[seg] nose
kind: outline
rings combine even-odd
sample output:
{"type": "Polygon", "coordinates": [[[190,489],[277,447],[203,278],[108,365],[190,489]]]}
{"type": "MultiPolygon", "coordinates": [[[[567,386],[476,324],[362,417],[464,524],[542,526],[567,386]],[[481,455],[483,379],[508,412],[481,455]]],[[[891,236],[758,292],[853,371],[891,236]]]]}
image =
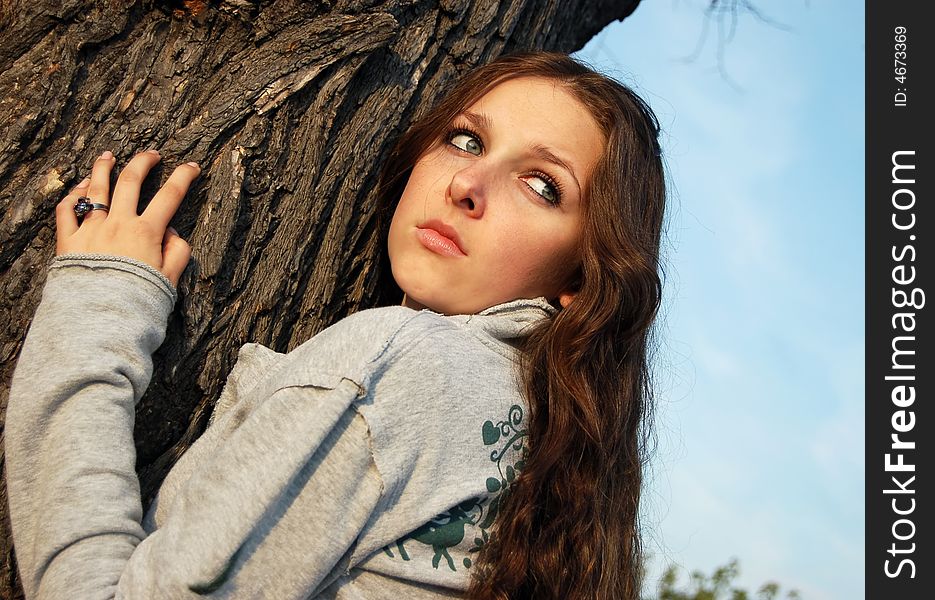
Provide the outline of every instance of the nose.
{"type": "Polygon", "coordinates": [[[447,191],[449,199],[455,206],[466,212],[471,216],[477,218],[482,215],[486,207],[487,197],[491,184],[492,175],[481,161],[474,161],[473,163],[455,172],[452,178],[447,191]]]}

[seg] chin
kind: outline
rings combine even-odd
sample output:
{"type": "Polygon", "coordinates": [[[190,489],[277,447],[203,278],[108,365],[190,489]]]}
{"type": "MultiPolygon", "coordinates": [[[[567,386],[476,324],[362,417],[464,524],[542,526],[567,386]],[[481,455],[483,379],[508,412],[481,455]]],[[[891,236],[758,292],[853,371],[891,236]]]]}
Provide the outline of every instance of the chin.
{"type": "Polygon", "coordinates": [[[417,310],[425,308],[437,313],[447,315],[460,314],[464,312],[443,298],[439,298],[437,294],[427,293],[422,293],[418,290],[414,290],[412,294],[408,289],[403,288],[406,294],[404,305],[417,310]]]}
{"type": "Polygon", "coordinates": [[[403,305],[418,311],[419,310],[426,309],[443,314],[451,314],[444,309],[446,308],[443,304],[433,300],[433,299],[418,295],[413,295],[407,292],[406,293],[403,304],[403,305]]]}
{"type": "Polygon", "coordinates": [[[402,305],[418,310],[425,308],[439,312],[435,306],[437,303],[430,292],[419,285],[418,278],[412,278],[416,281],[411,281],[404,270],[397,268],[396,263],[391,263],[391,269],[393,277],[397,285],[405,294],[402,305]]]}

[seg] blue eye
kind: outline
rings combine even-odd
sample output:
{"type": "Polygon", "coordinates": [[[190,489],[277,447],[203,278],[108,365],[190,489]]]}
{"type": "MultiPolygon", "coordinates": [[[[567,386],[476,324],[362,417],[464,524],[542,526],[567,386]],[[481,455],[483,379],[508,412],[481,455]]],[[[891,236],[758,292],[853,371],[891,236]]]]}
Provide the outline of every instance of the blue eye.
{"type": "Polygon", "coordinates": [[[553,206],[557,206],[561,204],[562,188],[560,183],[544,173],[535,171],[527,177],[522,177],[527,186],[553,206]]]}
{"type": "Polygon", "coordinates": [[[476,155],[480,155],[483,149],[483,147],[477,135],[465,130],[455,130],[449,134],[448,139],[449,143],[463,151],[476,155]]]}
{"type": "Polygon", "coordinates": [[[541,177],[535,176],[531,181],[535,183],[527,183],[535,192],[552,204],[557,204],[559,199],[557,191],[551,183],[541,177]]]}

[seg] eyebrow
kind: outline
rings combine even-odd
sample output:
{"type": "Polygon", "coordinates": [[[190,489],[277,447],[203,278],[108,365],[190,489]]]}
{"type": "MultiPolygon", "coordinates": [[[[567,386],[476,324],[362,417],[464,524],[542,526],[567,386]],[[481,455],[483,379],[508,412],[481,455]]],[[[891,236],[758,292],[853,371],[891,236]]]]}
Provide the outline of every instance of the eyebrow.
{"type": "Polygon", "coordinates": [[[578,188],[580,194],[582,188],[569,164],[557,156],[544,146],[537,144],[529,148],[534,155],[542,159],[552,163],[566,170],[571,176],[578,188]]]}
{"type": "MultiPolygon", "coordinates": [[[[540,144],[532,144],[527,149],[536,157],[559,166],[568,172],[571,176],[578,188],[579,194],[581,193],[581,186],[571,166],[565,161],[556,155],[546,147],[540,144]]],[[[485,113],[476,113],[465,110],[461,114],[473,124],[476,128],[488,130],[492,129],[492,121],[485,113]]]]}

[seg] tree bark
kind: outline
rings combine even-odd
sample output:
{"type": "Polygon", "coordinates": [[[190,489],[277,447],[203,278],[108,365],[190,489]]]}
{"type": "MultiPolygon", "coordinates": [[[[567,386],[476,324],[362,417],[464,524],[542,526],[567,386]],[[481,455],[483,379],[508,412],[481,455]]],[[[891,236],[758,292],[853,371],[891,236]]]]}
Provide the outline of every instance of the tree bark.
{"type": "MultiPolygon", "coordinates": [[[[179,301],[163,345],[157,353],[152,383],[137,408],[137,464],[145,508],[169,469],[202,431],[241,344],[255,341],[284,353],[342,317],[361,309],[398,301],[381,282],[391,275],[381,271],[373,199],[380,158],[413,118],[465,70],[509,51],[534,48],[573,52],[610,22],[629,16],[640,0],[474,0],[410,1],[190,0],[167,2],[115,0],[4,0],[0,7],[0,313],[0,413],[4,416],[11,374],[45,279],[46,264],[54,254],[54,205],[88,173],[95,157],[108,148],[118,157],[116,172],[138,151],[156,147],[164,157],[142,192],[149,198],[178,163],[195,159],[203,172],[172,223],[193,248],[193,259],[179,284],[179,301]]],[[[0,598],[22,598],[9,531],[5,478],[0,483],[0,598]]]]}

